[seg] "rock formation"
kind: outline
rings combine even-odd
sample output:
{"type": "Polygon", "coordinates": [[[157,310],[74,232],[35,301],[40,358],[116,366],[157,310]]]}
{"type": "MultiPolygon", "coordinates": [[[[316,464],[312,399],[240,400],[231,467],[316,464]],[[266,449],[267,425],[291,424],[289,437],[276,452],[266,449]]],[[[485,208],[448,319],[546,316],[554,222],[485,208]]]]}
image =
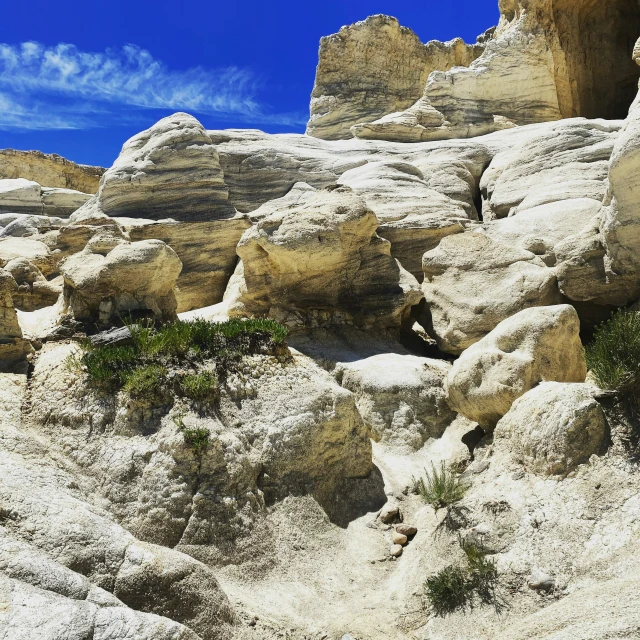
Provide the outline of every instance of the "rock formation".
{"type": "Polygon", "coordinates": [[[307,133],[328,139],[349,137],[348,128],[355,137],[410,142],[479,135],[518,125],[578,116],[613,118],[623,118],[635,92],[638,74],[630,58],[640,25],[640,9],[634,1],[618,0],[608,3],[595,3],[590,0],[500,0],[500,25],[482,44],[470,49],[453,64],[441,59],[429,70],[428,79],[419,78],[425,91],[416,96],[417,75],[410,75],[420,58],[407,52],[409,41],[417,51],[413,39],[391,19],[381,16],[345,28],[338,34],[322,41],[307,133]],[[375,77],[376,83],[363,82],[365,90],[371,86],[384,96],[411,89],[415,96],[413,105],[398,108],[401,100],[382,101],[366,120],[363,111],[352,107],[350,101],[357,103],[357,82],[351,81],[352,73],[357,79],[375,77]],[[398,65],[415,81],[407,82],[404,75],[394,72],[387,78],[388,61],[398,65]],[[381,37],[384,28],[395,35],[381,37]],[[415,63],[401,62],[409,54],[415,63]]]}
{"type": "Polygon", "coordinates": [[[44,187],[37,183],[23,178],[7,179],[0,180],[0,213],[17,213],[54,216],[68,216],[88,201],[90,197],[88,194],[68,189],[44,187]]]}
{"type": "Polygon", "coordinates": [[[175,318],[177,305],[174,290],[182,265],[176,253],[161,240],[149,240],[131,243],[109,237],[95,236],[87,245],[83,251],[67,259],[63,265],[65,306],[76,320],[105,325],[129,314],[146,311],[159,320],[170,320],[175,318]]]}
{"type": "Polygon", "coordinates": [[[573,382],[583,382],[587,373],[583,349],[579,335],[579,321],[576,311],[568,304],[522,310],[503,321],[484,338],[464,351],[462,355],[454,364],[447,377],[446,389],[448,402],[453,409],[491,431],[499,419],[508,411],[514,401],[542,381],[573,382]]]}
{"type": "Polygon", "coordinates": [[[467,45],[460,39],[444,43],[435,40],[423,45],[414,32],[400,25],[394,17],[375,15],[353,25],[344,27],[336,34],[322,38],[320,43],[319,60],[311,102],[311,116],[307,129],[308,135],[331,140],[351,137],[350,126],[359,122],[372,120],[389,113],[399,111],[411,105],[420,95],[431,72],[437,69],[446,71],[452,67],[461,65],[468,66],[484,50],[482,45],[467,45]]]}
{"type": "Polygon", "coordinates": [[[97,191],[99,180],[105,169],[98,167],[76,164],[56,154],[44,154],[38,151],[21,151],[10,149],[0,149],[0,180],[21,178],[39,183],[51,188],[68,189],[85,193],[92,194],[97,191]]]}
{"type": "Polygon", "coordinates": [[[239,294],[228,301],[233,315],[267,315],[287,323],[319,326],[335,324],[351,324],[359,326],[398,326],[407,319],[412,306],[418,303],[421,297],[418,283],[391,255],[391,244],[376,235],[378,220],[362,199],[346,186],[327,191],[318,191],[298,207],[273,213],[245,232],[238,245],[237,252],[242,261],[242,281],[239,294]]]}

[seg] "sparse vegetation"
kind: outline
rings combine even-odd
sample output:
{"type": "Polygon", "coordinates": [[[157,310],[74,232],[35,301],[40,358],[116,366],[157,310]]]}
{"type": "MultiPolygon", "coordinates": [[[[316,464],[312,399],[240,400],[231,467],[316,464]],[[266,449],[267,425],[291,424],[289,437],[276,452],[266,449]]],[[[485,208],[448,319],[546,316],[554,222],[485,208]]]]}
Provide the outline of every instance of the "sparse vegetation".
{"type": "Polygon", "coordinates": [[[459,538],[460,545],[465,554],[466,566],[456,564],[448,566],[426,580],[424,587],[425,596],[430,607],[436,616],[445,616],[459,610],[473,608],[478,601],[483,604],[492,604],[499,608],[501,604],[497,594],[498,580],[498,574],[495,562],[487,556],[486,551],[476,543],[459,538]]]}
{"type": "Polygon", "coordinates": [[[133,370],[125,377],[125,381],[122,389],[132,397],[139,399],[151,399],[159,393],[161,389],[167,373],[167,369],[159,365],[148,365],[133,370]]]}
{"type": "Polygon", "coordinates": [[[206,360],[214,361],[217,375],[210,371],[176,376],[177,392],[186,397],[199,401],[216,400],[219,378],[223,378],[236,361],[249,354],[277,352],[284,344],[288,331],[285,327],[270,319],[233,319],[226,322],[218,323],[201,320],[190,322],[180,321],[159,326],[149,325],[130,325],[131,340],[129,344],[93,347],[89,341],[83,343],[84,355],[70,358],[68,368],[85,370],[91,384],[113,392],[123,389],[133,397],[148,397],[158,392],[163,385],[168,384],[166,377],[170,367],[181,368],[187,365],[197,370],[200,363],[206,360]]]}
{"type": "Polygon", "coordinates": [[[606,390],[628,393],[636,391],[640,385],[640,312],[633,312],[621,310],[614,314],[610,320],[600,325],[595,332],[593,340],[586,348],[586,358],[588,367],[600,387],[606,390]]]}
{"type": "Polygon", "coordinates": [[[185,442],[193,450],[196,455],[199,455],[204,452],[209,443],[210,435],[209,431],[203,428],[197,428],[193,429],[189,428],[184,428],[182,431],[185,442]]]}
{"type": "Polygon", "coordinates": [[[179,381],[180,392],[186,397],[200,402],[215,400],[218,395],[218,383],[217,376],[212,371],[205,371],[195,374],[187,374],[179,381]]]}
{"type": "Polygon", "coordinates": [[[428,504],[432,505],[435,510],[446,507],[457,502],[463,498],[469,486],[461,479],[459,474],[452,470],[447,468],[443,461],[438,469],[432,464],[430,473],[425,469],[425,477],[417,478],[413,478],[413,486],[414,492],[420,495],[428,504]]]}

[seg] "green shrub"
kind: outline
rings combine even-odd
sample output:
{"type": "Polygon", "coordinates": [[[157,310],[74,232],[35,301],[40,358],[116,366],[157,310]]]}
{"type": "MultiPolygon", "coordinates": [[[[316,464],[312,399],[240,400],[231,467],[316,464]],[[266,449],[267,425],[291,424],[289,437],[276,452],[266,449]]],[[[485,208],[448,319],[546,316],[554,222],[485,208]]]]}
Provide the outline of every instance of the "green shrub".
{"type": "Polygon", "coordinates": [[[457,473],[449,469],[447,469],[443,461],[438,469],[432,464],[430,473],[425,469],[426,478],[413,479],[413,486],[414,492],[422,496],[422,498],[436,510],[450,505],[462,499],[468,488],[468,484],[462,481],[457,473]]]}
{"type": "Polygon", "coordinates": [[[622,392],[629,392],[634,390],[639,386],[640,378],[640,313],[621,310],[614,314],[610,320],[600,325],[595,332],[593,340],[586,348],[586,358],[588,366],[599,386],[606,390],[622,392]]]}
{"type": "MultiPolygon", "coordinates": [[[[288,332],[287,328],[270,319],[231,320],[219,323],[199,319],[192,322],[177,321],[156,327],[152,324],[130,325],[131,341],[126,345],[92,347],[90,343],[83,344],[85,351],[81,358],[73,355],[67,366],[77,370],[79,366],[84,367],[92,384],[114,391],[123,387],[137,369],[153,365],[166,367],[170,364],[180,365],[211,359],[215,361],[219,377],[224,377],[227,370],[244,355],[274,350],[283,345],[288,332]]],[[[209,398],[210,379],[186,380],[185,395],[205,393],[209,398]]]]}
{"type": "Polygon", "coordinates": [[[468,571],[458,565],[452,565],[443,569],[433,576],[426,579],[425,586],[425,595],[434,613],[438,616],[444,616],[467,607],[471,596],[468,571]]]}
{"type": "Polygon", "coordinates": [[[450,565],[427,579],[424,586],[425,597],[436,616],[443,616],[462,609],[472,608],[477,600],[484,604],[492,604],[500,609],[501,603],[497,594],[498,582],[498,574],[495,562],[487,556],[487,552],[475,543],[459,538],[460,544],[465,554],[466,560],[466,566],[456,565],[450,565]]]}
{"type": "Polygon", "coordinates": [[[142,399],[151,399],[158,394],[161,390],[166,378],[167,370],[165,367],[157,365],[147,365],[134,370],[128,373],[124,378],[123,390],[132,397],[142,399]]]}
{"type": "Polygon", "coordinates": [[[209,400],[215,400],[218,395],[218,380],[214,372],[207,371],[195,374],[187,374],[180,380],[179,384],[180,392],[185,396],[194,400],[203,402],[209,400]]]}
{"type": "Polygon", "coordinates": [[[209,444],[210,434],[208,430],[203,428],[195,428],[195,429],[183,427],[182,431],[185,442],[194,452],[197,455],[201,455],[209,444]]]}

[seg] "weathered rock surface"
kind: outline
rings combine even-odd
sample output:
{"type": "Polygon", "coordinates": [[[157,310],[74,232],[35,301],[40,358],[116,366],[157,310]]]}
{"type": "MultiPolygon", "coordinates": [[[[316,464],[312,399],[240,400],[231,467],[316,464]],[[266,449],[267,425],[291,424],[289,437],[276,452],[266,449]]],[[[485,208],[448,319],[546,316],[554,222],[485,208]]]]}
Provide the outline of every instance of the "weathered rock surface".
{"type": "Polygon", "coordinates": [[[511,244],[501,244],[485,234],[468,232],[444,238],[437,247],[423,255],[424,284],[423,290],[430,314],[429,327],[442,350],[457,355],[485,336],[501,322],[523,309],[552,305],[561,302],[554,271],[546,266],[543,260],[531,251],[511,244]]]}
{"type": "Polygon", "coordinates": [[[57,217],[23,214],[16,214],[6,213],[0,215],[0,238],[5,237],[26,237],[40,233],[44,234],[50,231],[59,229],[67,224],[67,221],[57,217]]]}
{"type": "Polygon", "coordinates": [[[580,323],[575,309],[567,304],[526,309],[501,322],[494,330],[481,340],[467,349],[453,365],[446,382],[447,401],[453,409],[486,429],[493,429],[498,420],[508,412],[514,401],[542,381],[571,382],[584,382],[587,373],[583,348],[579,337],[580,323]]]}
{"type": "Polygon", "coordinates": [[[27,355],[33,351],[30,343],[23,339],[23,334],[19,324],[13,298],[17,288],[16,282],[8,271],[0,268],[0,371],[6,371],[11,370],[22,362],[27,355]]]}
{"type": "Polygon", "coordinates": [[[0,239],[0,267],[4,267],[9,262],[17,258],[23,258],[34,264],[46,277],[55,272],[57,268],[58,256],[52,253],[49,247],[43,242],[34,238],[23,238],[5,237],[0,239]]]}
{"type": "Polygon", "coordinates": [[[13,293],[13,303],[16,308],[23,311],[32,311],[55,304],[62,292],[62,287],[47,280],[36,266],[24,258],[17,258],[10,261],[5,265],[4,270],[11,274],[15,281],[17,286],[13,293]]]}
{"type": "Polygon", "coordinates": [[[210,564],[248,560],[251,536],[267,535],[259,526],[267,506],[292,494],[312,494],[331,517],[338,517],[343,504],[359,510],[357,483],[367,484],[372,469],[370,436],[355,406],[354,396],[308,358],[296,355],[291,362],[268,356],[246,356],[222,387],[219,408],[197,410],[178,404],[170,411],[173,400],[159,397],[149,405],[138,404],[125,394],[105,394],[88,387],[83,375],[70,374],[64,360],[78,348],[72,345],[45,345],[37,360],[31,390],[32,408],[30,419],[36,430],[70,455],[105,506],[139,539],[181,549],[210,564]],[[201,454],[192,449],[180,429],[202,429],[209,434],[208,446],[201,454]],[[101,436],[86,440],[86,429],[94,429],[101,436]],[[60,398],[59,402],[42,403],[44,398],[60,398]],[[92,485],[91,478],[103,479],[92,485]]]}
{"type": "MultiPolygon", "coordinates": [[[[624,117],[639,75],[631,60],[631,52],[640,27],[640,10],[634,2],[619,0],[605,5],[584,0],[553,3],[549,0],[506,0],[500,3],[501,20],[492,37],[487,40],[482,54],[467,67],[441,68],[430,75],[421,98],[411,108],[361,123],[353,118],[351,130],[356,137],[410,142],[479,135],[519,125],[578,116],[616,118],[624,117]]],[[[350,68],[346,64],[341,77],[349,78],[350,68]]]]}
{"type": "Polygon", "coordinates": [[[162,240],[175,251],[183,265],[177,284],[176,296],[178,313],[208,306],[222,301],[225,290],[237,262],[236,247],[243,233],[251,224],[245,216],[238,216],[231,219],[206,222],[188,222],[164,221],[158,222],[136,219],[117,219],[132,242],[151,239],[162,240]]]}
{"type": "Polygon", "coordinates": [[[39,183],[21,178],[0,180],[0,212],[23,214],[61,216],[68,216],[88,201],[91,195],[69,189],[42,187],[39,183]]]}
{"type": "Polygon", "coordinates": [[[65,306],[77,320],[105,325],[122,315],[138,311],[148,311],[159,320],[170,320],[175,318],[177,305],[174,290],[182,265],[176,253],[161,240],[149,240],[131,243],[109,236],[102,243],[103,237],[98,235],[89,242],[83,251],[67,259],[61,267],[61,272],[64,277],[64,292],[65,306]]]}
{"type": "Polygon", "coordinates": [[[602,452],[607,433],[606,419],[602,408],[593,396],[594,389],[587,384],[566,384],[554,382],[543,382],[516,400],[507,413],[498,423],[494,433],[496,446],[508,449],[518,461],[524,464],[527,468],[544,475],[564,475],[574,470],[578,465],[587,463],[591,456],[602,452]]]}
{"type": "Polygon", "coordinates": [[[362,199],[345,186],[329,191],[320,191],[296,209],[287,209],[264,218],[242,236],[236,251],[242,260],[243,282],[239,295],[229,303],[232,315],[267,315],[294,325],[320,326],[330,324],[349,324],[384,327],[399,326],[407,317],[411,307],[419,302],[421,295],[417,281],[391,256],[390,244],[376,235],[378,220],[362,199]]]}
{"type": "Polygon", "coordinates": [[[104,213],[110,216],[137,217],[156,220],[170,218],[180,221],[208,221],[231,217],[235,214],[228,201],[228,192],[216,150],[202,125],[192,115],[177,113],[161,120],[149,129],[138,134],[125,143],[120,154],[111,168],[102,176],[97,196],[97,207],[104,213]]]}
{"type": "Polygon", "coordinates": [[[355,24],[343,27],[338,33],[321,39],[317,72],[310,107],[311,114],[306,134],[330,140],[351,138],[350,126],[361,121],[368,121],[410,106],[421,94],[430,73],[437,69],[445,71],[454,66],[468,66],[485,49],[482,44],[467,45],[459,38],[445,43],[433,41],[423,45],[414,32],[400,25],[396,19],[385,15],[375,15],[355,24]]]}
{"type": "Polygon", "coordinates": [[[452,365],[443,361],[398,354],[382,354],[338,366],[336,373],[343,387],[355,393],[358,409],[376,441],[382,441],[408,451],[419,450],[429,438],[439,438],[455,417],[445,401],[444,380],[452,365]]]}
{"type": "Polygon", "coordinates": [[[339,178],[338,183],[351,187],[353,191],[363,197],[367,205],[376,215],[380,224],[378,232],[382,237],[390,241],[392,254],[415,278],[422,279],[421,256],[427,251],[435,248],[443,237],[462,232],[471,218],[461,203],[429,187],[421,171],[413,164],[401,162],[370,162],[360,167],[347,171],[339,178]]]}
{"type": "Polygon", "coordinates": [[[56,154],[45,154],[38,151],[21,151],[10,149],[0,149],[0,179],[12,179],[23,178],[53,188],[69,189],[89,194],[95,193],[98,187],[99,179],[106,169],[99,167],[76,164],[56,154]]]}

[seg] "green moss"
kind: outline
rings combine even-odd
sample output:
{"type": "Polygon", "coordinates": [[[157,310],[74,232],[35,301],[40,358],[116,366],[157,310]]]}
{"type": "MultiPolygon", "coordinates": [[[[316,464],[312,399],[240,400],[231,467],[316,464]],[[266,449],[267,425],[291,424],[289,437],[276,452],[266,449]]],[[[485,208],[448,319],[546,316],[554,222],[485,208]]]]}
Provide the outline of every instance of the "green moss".
{"type": "Polygon", "coordinates": [[[419,494],[422,498],[436,510],[450,505],[462,499],[468,489],[468,485],[460,479],[460,475],[452,470],[446,468],[443,461],[438,469],[432,464],[430,473],[425,470],[426,477],[418,479],[414,478],[413,483],[414,492],[419,494]]]}

